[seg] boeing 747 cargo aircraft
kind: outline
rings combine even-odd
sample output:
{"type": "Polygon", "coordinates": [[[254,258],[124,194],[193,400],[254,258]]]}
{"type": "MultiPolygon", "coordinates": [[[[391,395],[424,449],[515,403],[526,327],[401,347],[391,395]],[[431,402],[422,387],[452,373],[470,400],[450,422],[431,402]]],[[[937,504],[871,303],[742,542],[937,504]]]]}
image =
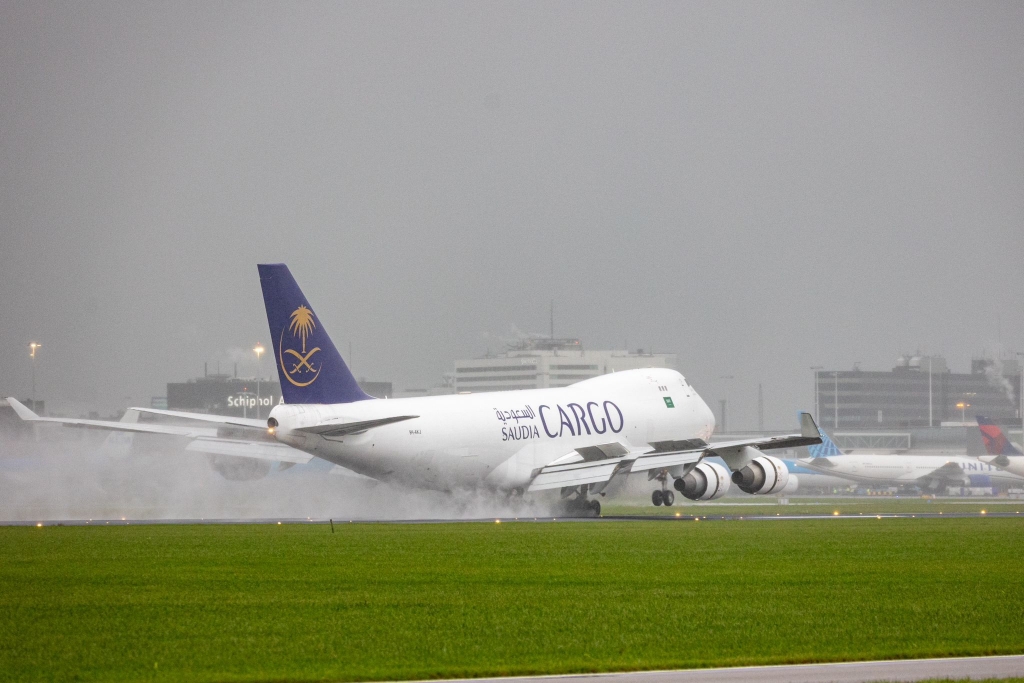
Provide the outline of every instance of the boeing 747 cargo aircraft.
{"type": "Polygon", "coordinates": [[[673,505],[674,489],[693,501],[721,498],[733,483],[748,495],[782,492],[790,476],[784,462],[763,451],[821,443],[817,428],[809,414],[801,414],[800,433],[708,444],[716,424],[711,410],[681,374],[669,369],[631,370],[593,378],[562,388],[380,400],[363,392],[285,264],[265,264],[258,267],[284,402],[273,409],[267,421],[141,408],[133,409],[211,425],[210,429],[39,417],[11,399],[23,419],[57,422],[85,427],[170,433],[191,437],[190,449],[221,455],[299,462],[318,457],[367,477],[414,487],[446,491],[471,488],[526,495],[555,489],[574,513],[599,514],[599,497],[626,476],[644,476],[655,484],[652,503],[673,505]],[[249,439],[222,439],[216,429],[242,430],[249,439]],[[729,468],[704,459],[717,454],[729,468]]]}

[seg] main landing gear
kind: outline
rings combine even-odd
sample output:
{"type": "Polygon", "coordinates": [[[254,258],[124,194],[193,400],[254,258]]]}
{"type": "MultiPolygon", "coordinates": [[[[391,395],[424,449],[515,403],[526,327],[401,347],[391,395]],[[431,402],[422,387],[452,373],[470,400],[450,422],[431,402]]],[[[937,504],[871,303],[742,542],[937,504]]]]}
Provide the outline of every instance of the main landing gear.
{"type": "Polygon", "coordinates": [[[653,478],[661,483],[661,488],[652,492],[651,500],[654,506],[662,506],[660,505],[671,506],[674,504],[674,492],[668,488],[668,481],[669,477],[668,472],[663,470],[653,478]]]}
{"type": "Polygon", "coordinates": [[[562,495],[566,512],[563,514],[576,517],[599,517],[601,513],[601,503],[596,499],[588,499],[589,485],[582,485],[578,487],[566,487],[562,489],[562,495]],[[570,498],[575,493],[576,497],[570,498]]]}

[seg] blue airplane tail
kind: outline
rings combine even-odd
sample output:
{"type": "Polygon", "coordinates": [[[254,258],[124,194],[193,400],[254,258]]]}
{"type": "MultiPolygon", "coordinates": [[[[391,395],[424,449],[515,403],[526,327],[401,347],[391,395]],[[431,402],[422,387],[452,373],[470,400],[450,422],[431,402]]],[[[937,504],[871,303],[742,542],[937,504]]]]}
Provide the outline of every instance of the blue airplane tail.
{"type": "Polygon", "coordinates": [[[258,268],[283,399],[288,404],[327,404],[348,403],[372,398],[361,389],[285,264],[259,264],[258,268]]]}
{"type": "Polygon", "coordinates": [[[1016,448],[1006,437],[999,426],[992,420],[983,416],[977,415],[976,417],[988,455],[1022,455],[1021,451],[1016,448]]]}
{"type": "Polygon", "coordinates": [[[842,455],[842,452],[824,431],[819,426],[818,431],[823,443],[819,444],[808,446],[809,455],[813,458],[821,458],[842,455]]]}

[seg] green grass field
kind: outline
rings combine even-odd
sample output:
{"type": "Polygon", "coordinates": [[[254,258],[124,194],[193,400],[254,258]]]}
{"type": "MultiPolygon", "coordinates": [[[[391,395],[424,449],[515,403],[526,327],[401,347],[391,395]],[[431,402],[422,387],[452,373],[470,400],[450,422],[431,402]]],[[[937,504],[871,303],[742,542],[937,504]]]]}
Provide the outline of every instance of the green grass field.
{"type": "Polygon", "coordinates": [[[534,523],[405,525],[343,524],[333,535],[327,525],[62,527],[0,528],[0,680],[338,680],[574,672],[1024,652],[1024,521],[1014,518],[940,519],[870,519],[842,521],[534,523]]]}

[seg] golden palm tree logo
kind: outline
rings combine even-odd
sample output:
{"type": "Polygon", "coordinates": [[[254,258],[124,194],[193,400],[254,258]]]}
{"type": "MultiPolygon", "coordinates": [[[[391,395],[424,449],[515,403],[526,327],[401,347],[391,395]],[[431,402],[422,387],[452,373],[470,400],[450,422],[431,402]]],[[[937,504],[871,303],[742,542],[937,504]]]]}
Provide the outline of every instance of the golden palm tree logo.
{"type": "Polygon", "coordinates": [[[302,343],[302,353],[306,354],[306,340],[316,326],[313,317],[312,311],[304,305],[300,305],[296,310],[291,313],[289,329],[292,332],[293,336],[297,335],[301,337],[302,343]]]}
{"type": "Polygon", "coordinates": [[[312,359],[315,354],[320,351],[320,347],[315,347],[307,352],[307,340],[316,327],[313,313],[306,305],[301,305],[291,313],[289,325],[281,330],[281,338],[278,345],[280,365],[286,379],[295,386],[304,387],[313,383],[319,375],[323,365],[315,366],[312,359]],[[292,336],[301,338],[302,344],[302,352],[289,348],[284,348],[284,335],[286,330],[291,332],[292,336]],[[303,382],[298,381],[297,377],[308,377],[311,372],[313,377],[303,382]],[[285,356],[289,357],[290,368],[286,365],[285,356]]]}

